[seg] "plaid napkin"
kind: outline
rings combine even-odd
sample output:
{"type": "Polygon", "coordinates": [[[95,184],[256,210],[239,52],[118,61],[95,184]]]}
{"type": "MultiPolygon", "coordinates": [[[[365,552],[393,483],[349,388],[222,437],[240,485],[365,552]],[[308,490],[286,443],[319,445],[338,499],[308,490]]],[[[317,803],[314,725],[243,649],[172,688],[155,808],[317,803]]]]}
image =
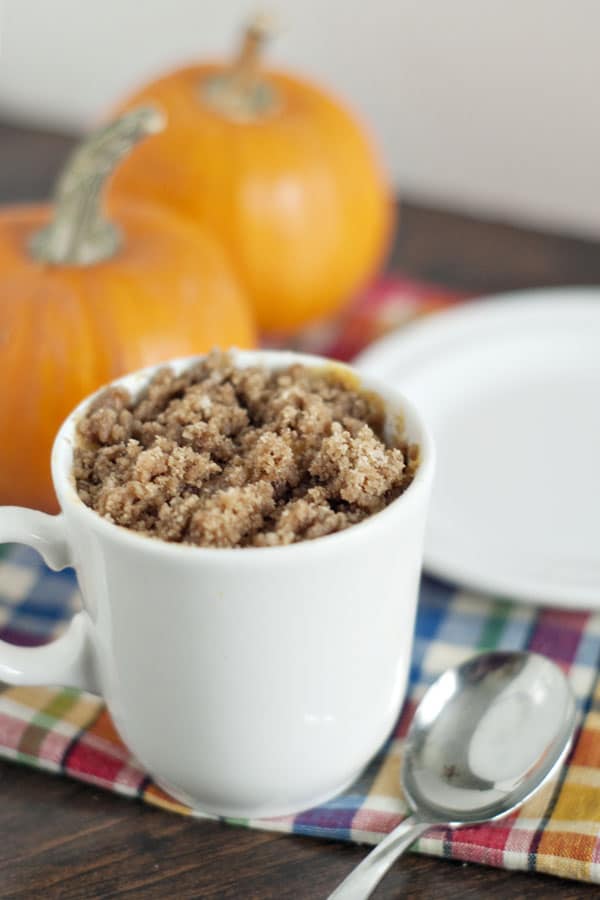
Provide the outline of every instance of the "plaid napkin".
{"type": "MultiPolygon", "coordinates": [[[[374,844],[407,814],[398,785],[403,740],[413,712],[427,686],[446,668],[459,663],[478,651],[494,649],[529,649],[548,655],[566,671],[579,704],[581,724],[572,753],[560,776],[510,818],[493,824],[456,830],[434,829],[418,842],[417,849],[423,853],[512,869],[531,870],[600,883],[600,685],[597,672],[600,655],[600,613],[564,611],[510,603],[501,599],[471,594],[429,577],[422,581],[408,696],[393,735],[357,783],[333,801],[295,816],[264,820],[235,820],[234,824],[269,830],[374,844]]],[[[192,811],[170,798],[156,786],[122,744],[100,698],[72,689],[6,686],[0,683],[0,757],[62,774],[183,814],[193,815],[192,811]]],[[[79,605],[77,585],[73,572],[51,573],[36,555],[24,547],[0,546],[0,638],[33,647],[56,637],[79,605]]],[[[380,285],[370,292],[334,327],[314,331],[302,339],[301,347],[350,359],[369,340],[413,317],[453,302],[456,298],[440,289],[397,280],[380,285]]]]}

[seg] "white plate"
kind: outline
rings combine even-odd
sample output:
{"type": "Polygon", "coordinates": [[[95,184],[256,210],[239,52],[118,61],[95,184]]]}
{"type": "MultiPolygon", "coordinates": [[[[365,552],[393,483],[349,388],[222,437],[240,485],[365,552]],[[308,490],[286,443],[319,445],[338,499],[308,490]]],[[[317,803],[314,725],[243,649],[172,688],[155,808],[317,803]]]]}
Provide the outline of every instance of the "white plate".
{"type": "Polygon", "coordinates": [[[396,383],[424,414],[436,438],[438,460],[424,564],[430,572],[471,588],[527,601],[574,607],[600,608],[600,289],[563,288],[516,293],[470,303],[426,318],[374,344],[355,361],[361,370],[396,383]]]}

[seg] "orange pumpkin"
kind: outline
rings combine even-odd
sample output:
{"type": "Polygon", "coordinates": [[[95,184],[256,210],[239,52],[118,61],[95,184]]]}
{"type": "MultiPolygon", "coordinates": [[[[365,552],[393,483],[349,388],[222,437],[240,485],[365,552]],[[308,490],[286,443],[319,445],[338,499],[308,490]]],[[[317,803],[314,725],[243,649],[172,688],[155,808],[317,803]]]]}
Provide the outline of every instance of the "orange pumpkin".
{"type": "Polygon", "coordinates": [[[171,207],[196,222],[208,225],[227,247],[256,312],[260,326],[267,331],[289,331],[334,312],[373,275],[387,248],[393,217],[390,190],[370,142],[356,120],[338,102],[313,85],[282,72],[260,69],[258,56],[266,31],[261,21],[248,28],[240,54],[233,64],[199,64],[178,70],[143,88],[123,104],[121,109],[149,101],[167,112],[169,127],[154,140],[138,147],[119,169],[111,187],[114,195],[143,197],[171,207]]]}
{"type": "Polygon", "coordinates": [[[252,346],[255,337],[250,311],[220,248],[209,236],[164,210],[132,203],[113,203],[110,211],[120,231],[101,217],[99,201],[102,185],[117,159],[139,136],[157,127],[157,113],[152,110],[137,110],[94,136],[73,155],[59,183],[55,210],[38,205],[4,209],[0,214],[0,377],[3,390],[0,405],[0,503],[19,503],[52,511],[57,509],[48,469],[52,439],[63,418],[86,395],[121,373],[174,357],[206,351],[215,345],[252,346]]]}

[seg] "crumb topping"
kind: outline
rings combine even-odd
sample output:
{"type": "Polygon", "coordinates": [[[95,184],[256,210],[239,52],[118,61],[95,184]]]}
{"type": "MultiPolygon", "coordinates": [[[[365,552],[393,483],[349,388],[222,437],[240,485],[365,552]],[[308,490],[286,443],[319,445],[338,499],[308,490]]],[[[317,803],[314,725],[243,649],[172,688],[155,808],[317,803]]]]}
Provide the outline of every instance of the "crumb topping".
{"type": "Polygon", "coordinates": [[[74,476],[79,496],[87,505],[113,523],[168,541],[211,547],[275,546],[311,539],[342,530],[383,509],[409,485],[417,465],[415,447],[386,445],[383,436],[383,407],[380,399],[350,384],[341,369],[314,369],[297,364],[273,373],[261,367],[237,368],[227,354],[214,352],[180,376],[167,367],[159,370],[143,393],[136,400],[121,388],[110,388],[97,398],[78,425],[78,441],[74,455],[74,476]]]}

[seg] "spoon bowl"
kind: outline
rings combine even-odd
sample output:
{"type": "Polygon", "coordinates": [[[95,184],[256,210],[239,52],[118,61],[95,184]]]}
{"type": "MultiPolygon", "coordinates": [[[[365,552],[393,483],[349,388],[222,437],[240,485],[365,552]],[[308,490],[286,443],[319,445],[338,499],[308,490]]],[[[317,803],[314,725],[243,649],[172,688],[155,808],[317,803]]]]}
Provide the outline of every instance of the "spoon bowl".
{"type": "Polygon", "coordinates": [[[506,815],[520,805],[550,776],[567,752],[575,724],[576,708],[570,687],[563,673],[553,662],[536,653],[495,652],[483,654],[444,674],[428,689],[414,716],[404,750],[402,776],[402,787],[410,806],[431,822],[457,826],[491,820],[506,815]]]}
{"type": "Polygon", "coordinates": [[[520,806],[557,772],[570,748],[577,719],[575,700],[565,675],[552,661],[538,654],[525,652],[492,652],[479,655],[440,676],[426,691],[416,711],[405,743],[401,779],[404,795],[414,813],[388,834],[331,895],[330,900],[365,900],[395,860],[422,834],[434,825],[457,827],[490,821],[505,816],[520,806]]]}

